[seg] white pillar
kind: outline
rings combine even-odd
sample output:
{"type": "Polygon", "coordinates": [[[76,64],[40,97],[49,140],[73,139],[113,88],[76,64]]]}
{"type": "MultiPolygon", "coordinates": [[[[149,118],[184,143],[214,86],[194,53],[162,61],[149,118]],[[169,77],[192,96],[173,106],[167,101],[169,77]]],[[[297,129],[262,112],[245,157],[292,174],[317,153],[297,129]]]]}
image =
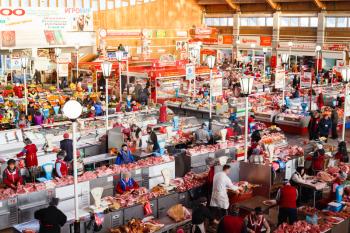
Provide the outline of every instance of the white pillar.
{"type": "Polygon", "coordinates": [[[342,135],[342,141],[345,141],[345,137],[346,127],[345,128],[346,120],[346,112],[348,111],[347,108],[347,104],[348,88],[348,84],[345,84],[345,95],[344,93],[345,98],[343,99],[345,99],[344,104],[344,113],[343,120],[342,135]]]}
{"type": "Polygon", "coordinates": [[[213,72],[212,74],[212,69],[210,69],[210,92],[209,96],[210,94],[209,99],[209,118],[211,122],[212,116],[212,78],[213,72]]]}
{"type": "Polygon", "coordinates": [[[78,176],[77,157],[77,148],[76,143],[77,145],[76,132],[77,123],[75,119],[72,123],[72,132],[73,150],[73,168],[74,186],[74,198],[75,216],[75,221],[78,222],[79,220],[79,211],[78,192],[78,176]]]}
{"type": "Polygon", "coordinates": [[[119,93],[120,95],[119,102],[122,102],[122,79],[121,64],[121,60],[118,64],[119,76],[119,93]]]}
{"type": "Polygon", "coordinates": [[[233,59],[237,59],[239,55],[239,45],[237,43],[238,38],[239,40],[240,30],[240,13],[238,12],[239,13],[233,14],[233,46],[232,57],[233,59]]]}
{"type": "Polygon", "coordinates": [[[28,113],[28,97],[27,86],[26,73],[27,65],[23,70],[24,78],[23,80],[24,84],[25,98],[24,102],[25,100],[25,114],[27,117],[28,113]]]}
{"type": "Polygon", "coordinates": [[[244,161],[247,162],[248,160],[248,112],[249,104],[248,100],[249,98],[247,95],[245,98],[245,130],[244,147],[244,161]]]}
{"type": "Polygon", "coordinates": [[[109,107],[108,108],[109,103],[108,96],[108,76],[106,79],[106,88],[105,86],[106,90],[106,134],[108,131],[108,115],[109,117],[108,113],[109,115],[108,111],[109,107]]]}

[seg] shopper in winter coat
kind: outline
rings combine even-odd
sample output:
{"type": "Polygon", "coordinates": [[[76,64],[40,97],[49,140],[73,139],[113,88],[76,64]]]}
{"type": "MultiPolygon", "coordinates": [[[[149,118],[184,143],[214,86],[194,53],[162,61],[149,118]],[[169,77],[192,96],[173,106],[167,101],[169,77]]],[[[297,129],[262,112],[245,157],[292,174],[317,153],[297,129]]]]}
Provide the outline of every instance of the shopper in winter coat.
{"type": "Polygon", "coordinates": [[[319,123],[320,121],[319,114],[318,112],[314,112],[311,114],[311,118],[308,126],[309,136],[309,140],[315,140],[319,139],[319,123]]]}
{"type": "Polygon", "coordinates": [[[60,228],[65,225],[67,219],[66,215],[57,208],[58,202],[59,204],[59,199],[57,198],[52,198],[51,202],[49,203],[49,207],[36,211],[34,214],[35,219],[39,220],[40,226],[39,233],[59,233],[61,232],[60,228]]]}
{"type": "Polygon", "coordinates": [[[333,107],[331,115],[332,127],[332,139],[337,139],[338,137],[337,129],[338,123],[339,118],[337,110],[335,107],[333,107]]]}
{"type": "Polygon", "coordinates": [[[320,120],[319,127],[320,137],[322,137],[326,138],[326,142],[327,141],[329,134],[330,131],[332,127],[332,121],[329,116],[328,114],[325,114],[323,118],[320,120]]]}

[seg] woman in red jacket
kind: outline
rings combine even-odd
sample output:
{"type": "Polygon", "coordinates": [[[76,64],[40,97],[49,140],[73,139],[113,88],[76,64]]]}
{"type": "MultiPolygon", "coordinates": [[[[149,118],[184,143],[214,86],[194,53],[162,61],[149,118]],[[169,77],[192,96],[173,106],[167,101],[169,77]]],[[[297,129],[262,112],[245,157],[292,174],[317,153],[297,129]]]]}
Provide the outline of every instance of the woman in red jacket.
{"type": "Polygon", "coordinates": [[[139,188],[139,186],[136,181],[132,178],[131,179],[131,174],[129,172],[125,172],[127,173],[124,173],[124,178],[123,178],[119,181],[117,185],[116,190],[118,194],[123,194],[125,192],[132,191],[139,188]]]}
{"type": "Polygon", "coordinates": [[[17,189],[18,185],[19,185],[23,184],[23,180],[20,174],[20,172],[18,168],[16,166],[16,162],[14,159],[10,159],[7,163],[8,164],[7,168],[3,171],[3,183],[8,187],[13,189],[17,189]]]}
{"type": "Polygon", "coordinates": [[[37,153],[37,149],[36,145],[32,143],[32,141],[28,138],[27,137],[24,141],[24,142],[26,145],[21,152],[17,154],[17,157],[21,157],[25,156],[25,163],[26,167],[28,170],[33,181],[35,181],[36,171],[36,169],[38,165],[37,153]]]}

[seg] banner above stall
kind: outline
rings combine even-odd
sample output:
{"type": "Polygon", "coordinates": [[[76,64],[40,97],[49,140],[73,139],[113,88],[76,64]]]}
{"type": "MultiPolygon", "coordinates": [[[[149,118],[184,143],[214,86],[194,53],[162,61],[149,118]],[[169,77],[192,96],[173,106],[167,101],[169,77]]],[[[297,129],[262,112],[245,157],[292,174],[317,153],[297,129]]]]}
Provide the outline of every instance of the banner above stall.
{"type": "Polygon", "coordinates": [[[46,30],[53,31],[57,30],[62,31],[93,31],[93,14],[92,9],[88,8],[43,8],[0,8],[0,30],[3,31],[34,30],[46,30]]]}
{"type": "Polygon", "coordinates": [[[272,37],[270,36],[239,36],[239,46],[240,48],[243,47],[251,48],[252,45],[255,45],[255,47],[270,47],[272,44],[272,37]]]}

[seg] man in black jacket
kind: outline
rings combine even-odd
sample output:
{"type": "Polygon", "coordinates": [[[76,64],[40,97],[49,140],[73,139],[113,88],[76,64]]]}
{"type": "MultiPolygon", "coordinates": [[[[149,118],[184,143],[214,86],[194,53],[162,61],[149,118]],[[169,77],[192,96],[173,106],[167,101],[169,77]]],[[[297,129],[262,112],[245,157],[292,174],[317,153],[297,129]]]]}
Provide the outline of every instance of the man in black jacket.
{"type": "Polygon", "coordinates": [[[40,224],[40,228],[39,233],[60,233],[61,231],[61,227],[66,223],[67,219],[66,215],[61,211],[57,208],[57,207],[59,200],[58,198],[52,198],[51,202],[49,203],[49,207],[36,211],[34,214],[35,219],[39,220],[40,224]]]}
{"type": "Polygon", "coordinates": [[[73,142],[70,138],[69,140],[69,133],[64,133],[63,138],[64,136],[64,140],[60,141],[60,149],[66,151],[67,156],[63,159],[65,160],[63,161],[70,162],[73,160],[73,142]]]}

